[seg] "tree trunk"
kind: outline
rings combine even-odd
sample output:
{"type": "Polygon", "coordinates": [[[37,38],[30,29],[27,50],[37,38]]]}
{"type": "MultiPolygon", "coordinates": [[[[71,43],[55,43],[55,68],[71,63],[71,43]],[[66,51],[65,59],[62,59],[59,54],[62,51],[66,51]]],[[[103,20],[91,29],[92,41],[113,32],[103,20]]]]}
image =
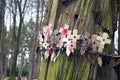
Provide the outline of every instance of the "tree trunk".
{"type": "MultiPolygon", "coordinates": [[[[34,69],[34,76],[33,74],[34,78],[34,79],[38,79],[38,73],[40,60],[39,55],[39,54],[38,52],[35,56],[37,57],[35,57],[35,61],[34,64],[35,62],[34,66],[35,64],[34,69]]],[[[41,4],[40,0],[37,0],[37,8],[36,12],[37,10],[36,20],[36,39],[37,37],[39,35],[37,35],[39,31],[37,30],[41,29],[38,27],[40,26],[39,23],[39,17],[40,19],[39,15],[40,7],[40,2],[41,4]]],[[[36,43],[38,43],[37,39],[34,41],[36,41],[35,45],[34,49],[36,49],[36,48],[38,45],[36,43]]]]}
{"type": "Polygon", "coordinates": [[[17,54],[19,53],[16,53],[17,48],[16,50],[17,45],[16,47],[17,42],[15,41],[17,41],[16,32],[16,19],[17,13],[16,15],[17,8],[17,4],[15,0],[13,2],[15,3],[12,3],[16,6],[11,8],[16,11],[14,12],[16,13],[12,13],[13,17],[13,30],[12,37],[13,39],[12,44],[13,48],[12,46],[14,52],[13,53],[11,60],[11,64],[10,68],[11,66],[10,73],[10,80],[15,80],[16,79],[15,76],[15,72],[16,66],[17,54]]]}
{"type": "MultiPolygon", "coordinates": [[[[41,60],[40,55],[40,54],[39,51],[36,55],[36,59],[35,62],[36,64],[34,74],[36,75],[34,75],[36,78],[37,80],[39,77],[39,73],[41,61],[40,58],[41,60]]],[[[41,3],[40,8],[41,6],[40,16],[41,14],[40,21],[40,26],[39,24],[40,28],[37,30],[40,30],[41,33],[42,25],[43,20],[42,22],[44,15],[44,11],[45,1],[43,0],[41,0],[40,5],[41,3]]],[[[39,45],[38,44],[38,46],[39,46],[39,45]]]]}
{"type": "Polygon", "coordinates": [[[120,32],[120,0],[118,0],[118,10],[119,8],[118,13],[119,16],[117,17],[119,17],[118,22],[119,26],[118,27],[118,53],[120,56],[120,34],[119,36],[120,32]]]}
{"type": "Polygon", "coordinates": [[[0,40],[1,38],[2,34],[1,36],[2,33],[2,29],[4,24],[3,25],[4,19],[5,7],[5,0],[0,0],[0,25],[1,23],[0,28],[0,40]]]}
{"type": "MultiPolygon", "coordinates": [[[[21,60],[19,68],[18,76],[18,80],[23,80],[21,79],[22,77],[22,72],[24,61],[24,53],[22,53],[21,56],[21,60]]],[[[25,52],[25,51],[24,50],[24,52],[25,52]]]]}
{"type": "Polygon", "coordinates": [[[16,66],[17,61],[17,57],[19,52],[19,45],[21,34],[21,29],[23,21],[23,17],[21,20],[20,18],[20,21],[18,33],[17,40],[16,38],[15,50],[14,54],[13,59],[11,70],[11,74],[10,72],[11,76],[10,74],[10,80],[16,80],[15,77],[15,71],[17,64],[16,66]]]}
{"type": "Polygon", "coordinates": [[[15,45],[14,48],[14,52],[13,61],[11,67],[10,80],[16,80],[15,77],[15,71],[17,64],[16,66],[17,62],[17,57],[19,53],[19,49],[20,45],[19,47],[20,43],[21,31],[23,24],[24,18],[24,14],[26,6],[27,0],[25,0],[25,1],[22,5],[22,1],[16,0],[14,2],[15,6],[14,6],[15,8],[15,12],[12,14],[16,16],[13,16],[14,20],[13,18],[14,24],[14,31],[13,29],[14,32],[13,32],[15,40],[14,45],[15,45]],[[16,20],[16,17],[17,19],[16,15],[17,7],[19,11],[19,19],[20,17],[19,21],[21,21],[19,23],[17,37],[15,33],[14,35],[16,29],[15,30],[16,26],[16,22],[15,24],[16,20]],[[23,7],[20,6],[24,5],[23,6],[23,7]]]}
{"type": "MultiPolygon", "coordinates": [[[[34,35],[33,46],[32,50],[30,54],[30,62],[29,66],[30,64],[29,69],[29,78],[27,79],[32,80],[35,78],[37,78],[37,74],[38,74],[36,70],[38,70],[37,63],[38,65],[38,58],[37,59],[36,57],[36,61],[35,62],[35,58],[36,51],[35,53],[36,49],[37,45],[38,47],[37,42],[38,44],[37,39],[39,27],[39,22],[38,24],[39,20],[39,14],[40,4],[40,0],[37,0],[37,9],[36,13],[37,11],[36,20],[36,25],[35,29],[34,33],[35,31],[34,35]],[[35,65],[35,66],[34,67],[34,65],[35,65]]],[[[37,54],[36,56],[38,57],[38,56],[37,54]]]]}
{"type": "MultiPolygon", "coordinates": [[[[45,25],[52,24],[53,28],[55,29],[66,24],[70,25],[70,29],[75,29],[77,28],[79,32],[79,34],[83,34],[86,32],[95,33],[97,34],[103,30],[103,28],[106,28],[108,30],[109,30],[111,37],[113,37],[112,33],[113,31],[112,27],[113,25],[113,18],[112,16],[114,15],[113,11],[115,7],[113,5],[112,7],[113,1],[109,0],[49,0],[48,3],[47,11],[44,22],[45,25]]],[[[43,62],[41,64],[40,71],[39,80],[113,80],[113,78],[111,76],[112,70],[111,70],[112,68],[110,64],[100,67],[98,67],[96,58],[94,55],[94,59],[92,64],[90,64],[85,55],[81,56],[79,52],[75,52],[77,53],[73,58],[69,60],[67,56],[65,54],[61,54],[55,63],[43,62]]],[[[105,49],[105,53],[108,54],[110,53],[110,49],[112,48],[108,47],[110,48],[105,49]]],[[[112,39],[113,41],[113,38],[112,39]]]]}
{"type": "Polygon", "coordinates": [[[5,7],[5,0],[0,0],[0,80],[4,75],[5,77],[5,64],[3,60],[5,59],[5,54],[3,48],[4,50],[4,42],[5,34],[4,36],[5,32],[4,27],[5,29],[4,25],[4,21],[5,7]]]}
{"type": "MultiPolygon", "coordinates": [[[[118,29],[118,55],[120,55],[120,0],[118,0],[118,10],[119,8],[118,13],[119,17],[118,15],[119,18],[118,21],[119,24],[118,29]]],[[[120,80],[120,65],[118,65],[118,71],[117,69],[118,73],[118,80],[120,80]]]]}

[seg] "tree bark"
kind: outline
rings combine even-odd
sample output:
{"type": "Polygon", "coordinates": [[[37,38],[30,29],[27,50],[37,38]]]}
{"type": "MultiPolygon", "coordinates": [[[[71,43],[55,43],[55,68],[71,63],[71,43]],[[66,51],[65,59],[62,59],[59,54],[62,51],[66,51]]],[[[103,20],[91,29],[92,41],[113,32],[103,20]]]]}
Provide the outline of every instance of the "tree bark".
{"type": "MultiPolygon", "coordinates": [[[[17,6],[19,11],[19,16],[20,20],[18,28],[18,32],[17,36],[14,34],[15,41],[15,42],[14,46],[15,44],[14,51],[13,62],[12,62],[10,76],[10,80],[16,80],[15,77],[15,71],[17,62],[17,58],[19,51],[20,39],[21,35],[21,31],[23,24],[24,17],[24,13],[27,1],[28,0],[25,0],[23,7],[22,9],[21,5],[22,5],[21,1],[17,0],[13,1],[16,3],[14,3],[15,5],[15,9],[17,12],[17,6]]],[[[14,32],[12,33],[15,33],[15,32],[16,28],[15,30],[16,26],[16,22],[15,24],[16,20],[15,22],[16,18],[16,16],[14,16],[14,22],[15,20],[14,25],[14,31],[13,29],[14,32]]],[[[16,12],[13,14],[16,15],[16,12]]]]}
{"type": "Polygon", "coordinates": [[[39,20],[39,14],[40,4],[40,0],[37,0],[37,9],[36,13],[37,11],[36,20],[36,25],[35,29],[34,33],[35,31],[34,35],[33,46],[32,50],[30,54],[30,58],[29,71],[29,78],[27,79],[32,80],[34,80],[32,79],[39,77],[37,76],[38,72],[37,74],[38,66],[37,68],[38,61],[38,57],[39,55],[38,54],[36,55],[37,57],[35,62],[35,57],[36,51],[35,53],[36,49],[37,45],[38,47],[37,42],[38,44],[37,39],[38,34],[39,30],[38,32],[39,28],[39,22],[38,24],[39,20]],[[35,65],[35,66],[34,67],[34,65],[35,65]]]}
{"type": "MultiPolygon", "coordinates": [[[[108,35],[112,35],[113,30],[112,28],[113,24],[113,18],[112,16],[114,15],[113,11],[115,7],[113,6],[112,5],[112,1],[110,0],[59,0],[55,1],[53,0],[49,0],[47,12],[45,16],[45,20],[44,21],[45,25],[52,23],[54,29],[59,28],[59,27],[65,25],[63,24],[67,24],[69,25],[71,30],[74,29],[78,29],[79,33],[79,34],[83,34],[86,32],[95,33],[97,34],[103,30],[103,28],[106,28],[111,33],[108,35]],[[54,15],[51,14],[55,13],[54,14],[54,15]]],[[[44,60],[41,64],[40,71],[39,80],[113,80],[111,76],[112,71],[111,70],[112,68],[110,64],[100,67],[98,67],[97,62],[97,57],[94,56],[93,62],[91,65],[84,54],[82,57],[80,54],[80,52],[76,52],[76,53],[72,59],[71,57],[70,61],[67,56],[64,53],[60,55],[56,62],[53,64],[54,63],[49,63],[45,61],[44,60]]],[[[105,53],[108,54],[110,53],[110,47],[106,48],[108,49],[105,48],[105,53]]],[[[114,36],[110,36],[112,37],[114,36]]],[[[112,39],[113,41],[113,38],[112,39]]]]}
{"type": "Polygon", "coordinates": [[[119,8],[118,13],[119,16],[117,17],[119,17],[118,22],[119,26],[118,24],[118,53],[120,56],[120,0],[118,0],[118,10],[119,8]]]}
{"type": "Polygon", "coordinates": [[[4,21],[5,7],[5,0],[0,0],[0,80],[4,75],[5,77],[5,64],[3,60],[5,59],[5,54],[3,48],[4,50],[4,42],[5,34],[4,36],[5,32],[4,21]]]}
{"type": "MultiPolygon", "coordinates": [[[[119,26],[118,27],[118,55],[120,55],[120,0],[118,0],[118,16],[119,14],[118,18],[119,16],[118,22],[119,26]]],[[[120,65],[118,65],[118,71],[117,69],[118,73],[118,80],[120,80],[120,65]]]]}
{"type": "MultiPolygon", "coordinates": [[[[24,53],[21,54],[21,59],[19,69],[18,76],[18,80],[21,80],[22,76],[22,72],[24,61],[24,53]]],[[[25,51],[24,50],[24,52],[25,52],[25,51]]]]}
{"type": "Polygon", "coordinates": [[[19,54],[19,45],[21,32],[22,22],[23,24],[23,19],[24,18],[20,19],[20,21],[18,33],[17,39],[15,47],[15,52],[14,53],[12,65],[11,70],[10,80],[16,80],[15,77],[15,72],[17,60],[18,52],[19,54]]]}
{"type": "Polygon", "coordinates": [[[2,29],[4,24],[3,25],[4,19],[5,7],[5,0],[0,0],[0,25],[1,23],[0,28],[0,40],[1,38],[2,34],[1,36],[2,33],[2,29]]]}

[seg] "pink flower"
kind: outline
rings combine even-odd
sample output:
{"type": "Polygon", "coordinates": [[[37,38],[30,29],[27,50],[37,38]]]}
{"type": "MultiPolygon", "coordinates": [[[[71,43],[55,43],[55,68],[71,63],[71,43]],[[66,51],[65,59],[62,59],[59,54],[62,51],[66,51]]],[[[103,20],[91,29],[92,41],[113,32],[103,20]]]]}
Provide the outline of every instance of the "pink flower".
{"type": "Polygon", "coordinates": [[[43,27],[43,31],[44,35],[48,36],[52,34],[51,25],[49,26],[43,27]]]}
{"type": "Polygon", "coordinates": [[[65,36],[67,35],[68,31],[68,29],[63,29],[62,31],[62,35],[65,36]]]}
{"type": "Polygon", "coordinates": [[[51,30],[48,26],[48,28],[46,28],[46,34],[49,35],[51,34],[51,30]]]}
{"type": "Polygon", "coordinates": [[[70,51],[71,50],[75,49],[75,45],[72,43],[71,42],[69,49],[70,47],[70,51]]]}
{"type": "Polygon", "coordinates": [[[76,46],[72,43],[71,42],[69,48],[72,53],[74,52],[75,47],[76,46]]]}
{"type": "Polygon", "coordinates": [[[69,25],[65,24],[63,28],[60,28],[60,31],[63,37],[67,35],[69,30],[68,31],[69,25]]]}

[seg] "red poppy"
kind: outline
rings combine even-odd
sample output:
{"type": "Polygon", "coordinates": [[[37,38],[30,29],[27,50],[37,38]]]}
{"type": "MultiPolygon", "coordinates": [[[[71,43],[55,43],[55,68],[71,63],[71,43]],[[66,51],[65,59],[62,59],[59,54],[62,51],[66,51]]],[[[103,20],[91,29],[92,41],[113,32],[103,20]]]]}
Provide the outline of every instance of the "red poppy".
{"type": "Polygon", "coordinates": [[[53,53],[54,52],[54,48],[50,48],[49,51],[49,53],[53,53]]]}

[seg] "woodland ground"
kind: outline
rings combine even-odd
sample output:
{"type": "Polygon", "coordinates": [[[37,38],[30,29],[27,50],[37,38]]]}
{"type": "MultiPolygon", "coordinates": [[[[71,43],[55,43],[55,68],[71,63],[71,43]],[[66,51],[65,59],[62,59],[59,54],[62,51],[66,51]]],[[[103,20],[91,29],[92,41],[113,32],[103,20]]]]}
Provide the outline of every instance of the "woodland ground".
{"type": "MultiPolygon", "coordinates": [[[[22,79],[20,80],[27,80],[27,78],[26,77],[22,77],[22,79]]],[[[9,80],[9,77],[7,77],[3,80],[9,80]]],[[[17,76],[16,79],[17,80],[17,76]]]]}

